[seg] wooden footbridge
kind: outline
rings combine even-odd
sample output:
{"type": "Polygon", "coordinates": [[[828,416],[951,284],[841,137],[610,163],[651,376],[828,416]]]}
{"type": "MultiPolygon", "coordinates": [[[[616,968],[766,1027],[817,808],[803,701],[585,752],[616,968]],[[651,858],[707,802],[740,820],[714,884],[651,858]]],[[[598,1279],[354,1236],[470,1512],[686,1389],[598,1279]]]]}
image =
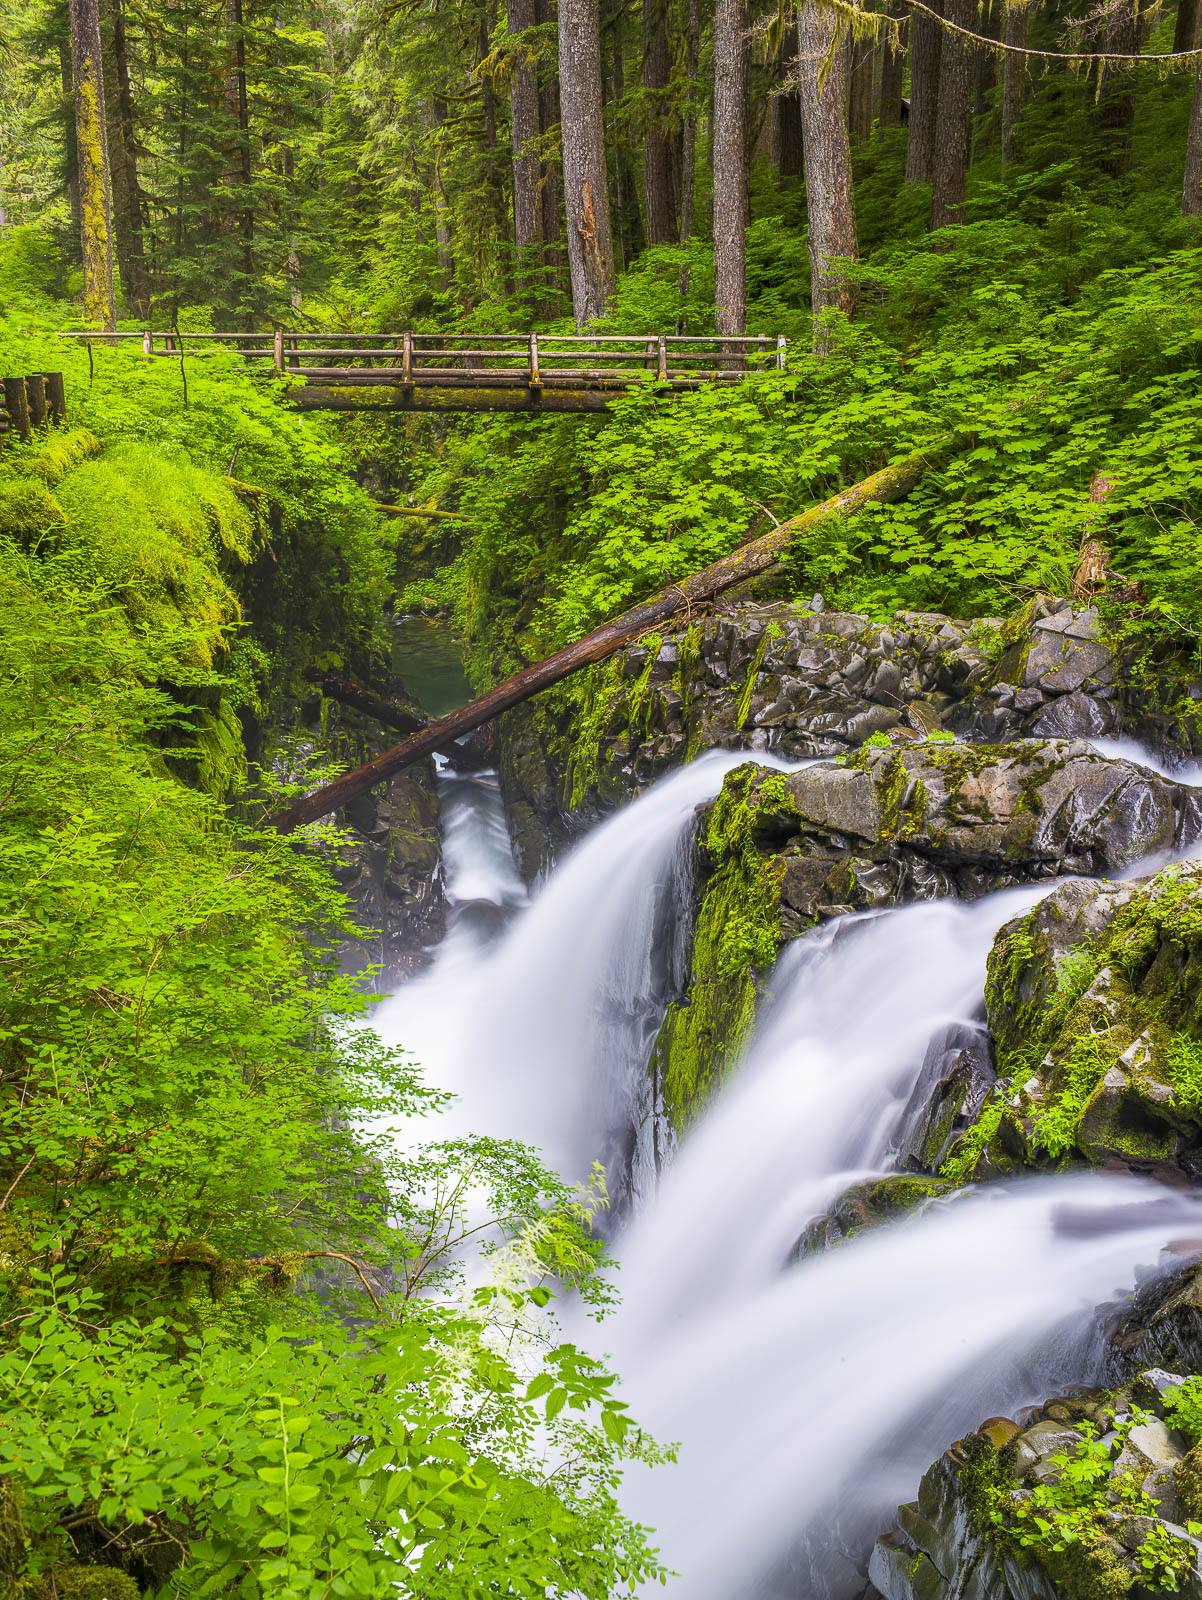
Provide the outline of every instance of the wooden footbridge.
{"type": "Polygon", "coordinates": [[[681,335],[453,334],[407,332],[399,334],[315,334],[278,329],[269,334],[164,332],[74,333],[65,336],[99,346],[139,341],[145,358],[203,358],[224,347],[303,382],[292,392],[292,404],[303,411],[603,413],[615,397],[637,384],[651,384],[659,393],[674,394],[786,366],[787,343],[783,337],[751,336],[717,338],[681,335]]]}

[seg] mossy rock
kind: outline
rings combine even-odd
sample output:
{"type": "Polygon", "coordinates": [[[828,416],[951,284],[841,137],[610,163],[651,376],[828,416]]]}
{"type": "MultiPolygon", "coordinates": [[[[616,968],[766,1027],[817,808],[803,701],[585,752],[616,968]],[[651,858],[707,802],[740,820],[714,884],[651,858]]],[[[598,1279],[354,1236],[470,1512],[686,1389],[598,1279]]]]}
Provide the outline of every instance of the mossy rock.
{"type": "Polygon", "coordinates": [[[1202,861],[1172,866],[1140,886],[1063,884],[1036,909],[1000,930],[989,961],[985,1003],[998,1050],[999,1088],[944,1170],[961,1178],[1078,1160],[1098,1165],[1117,1160],[1140,1170],[1174,1167],[1195,1179],[1202,1171],[1202,861]]]}

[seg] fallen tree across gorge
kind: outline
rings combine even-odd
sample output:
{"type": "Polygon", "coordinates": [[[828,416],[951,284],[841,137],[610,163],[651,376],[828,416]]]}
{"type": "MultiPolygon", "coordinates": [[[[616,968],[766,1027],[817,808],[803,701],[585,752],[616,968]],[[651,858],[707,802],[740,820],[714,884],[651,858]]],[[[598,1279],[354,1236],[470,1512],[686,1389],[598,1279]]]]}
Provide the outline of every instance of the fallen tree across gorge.
{"type": "Polygon", "coordinates": [[[586,666],[595,664],[676,614],[762,572],[780,556],[794,538],[827,521],[851,515],[871,503],[888,503],[904,498],[930,468],[937,466],[967,443],[967,436],[949,433],[742,546],[698,572],[661,591],[567,647],[513,675],[462,708],[437,719],[362,766],[321,787],[268,819],[269,825],[284,833],[327,815],[390,776],[586,666]]]}

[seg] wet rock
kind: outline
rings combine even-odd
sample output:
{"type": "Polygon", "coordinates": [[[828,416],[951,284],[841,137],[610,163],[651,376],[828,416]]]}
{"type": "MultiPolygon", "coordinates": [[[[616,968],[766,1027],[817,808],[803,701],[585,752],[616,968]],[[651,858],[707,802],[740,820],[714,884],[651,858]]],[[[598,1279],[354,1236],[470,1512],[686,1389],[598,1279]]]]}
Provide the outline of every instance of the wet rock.
{"type": "Polygon", "coordinates": [[[1182,1175],[1194,1182],[1202,1173],[1202,1087],[1196,1072],[1202,1048],[1202,862],[1186,861],[1136,884],[1062,884],[1031,912],[1000,930],[989,960],[985,1002],[996,1047],[1000,1083],[982,1109],[980,1123],[991,1119],[997,1131],[977,1147],[963,1176],[996,1174],[1022,1167],[1063,1164],[1066,1157],[1099,1165],[1121,1163],[1139,1170],[1182,1175]]]}

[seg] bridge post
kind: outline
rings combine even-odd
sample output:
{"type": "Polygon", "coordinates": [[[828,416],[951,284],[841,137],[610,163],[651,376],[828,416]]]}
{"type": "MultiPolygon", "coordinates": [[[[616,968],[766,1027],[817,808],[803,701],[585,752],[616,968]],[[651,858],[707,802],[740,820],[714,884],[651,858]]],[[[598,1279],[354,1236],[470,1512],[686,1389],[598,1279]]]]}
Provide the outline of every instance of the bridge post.
{"type": "Polygon", "coordinates": [[[153,333],[149,328],[143,331],[142,342],[142,351],[145,356],[149,356],[153,354],[153,333]]]}
{"type": "Polygon", "coordinates": [[[413,385],[413,336],[411,332],[405,332],[402,337],[403,352],[402,359],[402,387],[411,392],[413,385]]]}
{"type": "Polygon", "coordinates": [[[541,390],[542,385],[539,369],[538,342],[536,333],[532,331],[529,337],[529,361],[530,365],[528,381],[528,387],[533,391],[541,390]]]}
{"type": "Polygon", "coordinates": [[[667,382],[666,337],[662,332],[658,337],[658,364],[657,375],[660,382],[667,382]]]}
{"type": "Polygon", "coordinates": [[[10,423],[10,431],[14,432],[23,442],[30,438],[30,422],[25,385],[23,377],[3,377],[3,387],[6,407],[10,423]]]}
{"type": "Polygon", "coordinates": [[[784,335],[778,335],[776,342],[776,366],[779,371],[784,371],[786,368],[786,357],[787,341],[784,335]]]}
{"type": "Polygon", "coordinates": [[[273,334],[273,360],[276,370],[282,373],[284,369],[284,351],[283,330],[277,326],[273,334]]]}
{"type": "Polygon", "coordinates": [[[44,425],[47,419],[47,403],[44,373],[36,373],[25,376],[25,388],[31,424],[36,427],[44,425]]]}
{"type": "Polygon", "coordinates": [[[52,421],[56,425],[61,424],[66,418],[66,402],[64,378],[62,372],[46,372],[45,377],[48,402],[52,421]]]}

